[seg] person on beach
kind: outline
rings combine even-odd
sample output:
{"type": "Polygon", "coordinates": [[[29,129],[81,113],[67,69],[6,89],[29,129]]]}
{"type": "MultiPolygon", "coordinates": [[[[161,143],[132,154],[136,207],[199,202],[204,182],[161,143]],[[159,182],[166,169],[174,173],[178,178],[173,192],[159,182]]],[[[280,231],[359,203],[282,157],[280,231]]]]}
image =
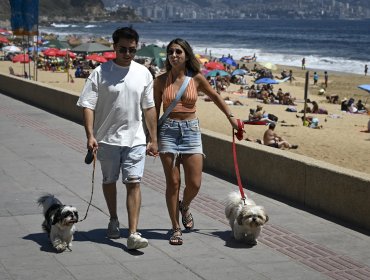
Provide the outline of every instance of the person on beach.
{"type": "Polygon", "coordinates": [[[268,145],[266,146],[282,149],[280,148],[293,149],[297,149],[298,147],[298,145],[292,145],[281,137],[277,135],[274,131],[275,127],[276,127],[275,123],[270,123],[268,128],[265,132],[263,137],[263,141],[264,145],[268,145]]]}
{"type": "Polygon", "coordinates": [[[319,77],[320,76],[316,73],[318,72],[314,72],[313,79],[314,83],[312,84],[317,85],[319,77]]]}
{"type": "Polygon", "coordinates": [[[116,59],[107,62],[96,68],[87,79],[77,105],[83,108],[84,125],[87,138],[87,149],[97,153],[97,157],[100,162],[103,176],[102,188],[110,216],[107,233],[108,238],[120,238],[120,231],[117,210],[117,194],[116,183],[122,171],[122,181],[126,186],[127,196],[126,200],[128,215],[129,236],[127,240],[127,246],[128,250],[144,248],[148,245],[148,240],[142,237],[137,231],[141,202],[140,184],[143,173],[146,153],[154,157],[158,154],[156,113],[153,92],[153,77],[146,67],[133,61],[137,48],[139,36],[135,30],[129,27],[125,27],[115,30],[112,36],[114,49],[116,53],[116,59]],[[147,127],[152,141],[146,145],[146,138],[142,121],[142,115],[144,115],[147,127]]]}
{"type": "Polygon", "coordinates": [[[303,59],[302,57],[302,70],[305,70],[306,69],[305,62],[306,62],[304,57],[303,59]]]}
{"type": "Polygon", "coordinates": [[[179,37],[171,41],[167,47],[167,59],[165,64],[166,72],[156,78],[154,85],[154,98],[158,115],[163,104],[164,112],[170,106],[187,75],[191,78],[182,97],[158,129],[158,148],[166,179],[166,201],[169,215],[172,225],[169,242],[172,245],[183,245],[182,233],[179,221],[179,212],[182,216],[182,223],[185,229],[189,230],[194,227],[194,220],[190,210],[191,203],[198,193],[201,185],[203,162],[203,153],[199,121],[196,116],[196,103],[199,90],[209,96],[219,109],[223,112],[234,129],[238,127],[236,119],[220,95],[210,85],[200,71],[200,66],[189,43],[179,37]],[[180,164],[183,165],[185,184],[182,201],[179,201],[180,185],[180,164]]]}
{"type": "Polygon", "coordinates": [[[365,76],[367,76],[368,70],[368,66],[366,63],[364,69],[365,76]]]}
{"type": "Polygon", "coordinates": [[[326,70],[324,73],[324,78],[325,88],[329,87],[328,86],[328,77],[329,79],[328,73],[326,70]]]}

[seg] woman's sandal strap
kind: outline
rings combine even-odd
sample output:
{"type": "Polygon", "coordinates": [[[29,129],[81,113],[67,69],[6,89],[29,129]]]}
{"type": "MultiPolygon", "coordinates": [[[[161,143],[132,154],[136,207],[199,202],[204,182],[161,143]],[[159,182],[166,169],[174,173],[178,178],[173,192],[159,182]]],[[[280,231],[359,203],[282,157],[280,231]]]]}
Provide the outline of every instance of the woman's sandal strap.
{"type": "Polygon", "coordinates": [[[182,223],[185,228],[185,229],[189,230],[193,228],[194,226],[194,220],[192,214],[190,213],[187,215],[182,214],[186,212],[189,210],[189,206],[184,207],[181,201],[179,203],[179,208],[181,212],[182,218],[182,223]],[[191,223],[191,226],[188,226],[189,223],[191,223]]]}
{"type": "Polygon", "coordinates": [[[176,228],[171,230],[171,236],[169,240],[169,243],[172,245],[182,245],[183,243],[182,237],[182,232],[180,228],[176,228]]]}

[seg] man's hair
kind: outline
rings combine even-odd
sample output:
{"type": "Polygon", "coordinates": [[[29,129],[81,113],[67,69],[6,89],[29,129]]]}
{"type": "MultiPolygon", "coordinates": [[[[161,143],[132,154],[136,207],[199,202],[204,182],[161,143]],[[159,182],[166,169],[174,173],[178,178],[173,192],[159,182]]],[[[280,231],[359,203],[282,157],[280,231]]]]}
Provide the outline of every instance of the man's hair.
{"type": "Polygon", "coordinates": [[[274,124],[276,123],[270,123],[269,125],[269,129],[275,130],[274,129],[276,125],[274,124]]]}
{"type": "Polygon", "coordinates": [[[139,36],[137,32],[131,27],[122,27],[115,30],[112,36],[113,42],[115,44],[117,44],[122,37],[124,39],[135,40],[136,44],[137,44],[139,40],[139,36]]]}

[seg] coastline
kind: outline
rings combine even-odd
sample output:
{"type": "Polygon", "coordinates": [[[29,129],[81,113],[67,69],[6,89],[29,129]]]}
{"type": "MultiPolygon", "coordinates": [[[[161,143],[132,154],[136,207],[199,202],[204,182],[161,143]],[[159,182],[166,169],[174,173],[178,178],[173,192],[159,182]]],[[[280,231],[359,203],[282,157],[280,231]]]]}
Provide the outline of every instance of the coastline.
{"type": "MultiPolygon", "coordinates": [[[[300,145],[297,150],[290,150],[285,152],[299,154],[347,168],[370,174],[370,157],[368,156],[370,148],[370,134],[359,132],[367,128],[367,124],[370,115],[349,114],[340,111],[340,105],[327,103],[325,97],[317,94],[320,87],[312,86],[312,76],[313,72],[310,68],[310,75],[309,98],[318,102],[320,107],[327,109],[330,115],[316,115],[324,129],[312,129],[303,126],[301,120],[297,118],[295,113],[285,111],[287,106],[279,105],[263,104],[255,99],[248,98],[244,95],[237,95],[232,93],[240,88],[236,85],[231,85],[221,96],[241,101],[245,106],[229,106],[236,117],[242,119],[247,119],[250,108],[254,108],[258,105],[262,105],[266,111],[280,117],[275,131],[286,139],[291,143],[300,145]]],[[[364,91],[358,89],[356,85],[368,83],[370,78],[362,75],[337,72],[329,72],[329,83],[327,94],[338,94],[340,99],[344,97],[362,98],[363,102],[369,97],[367,104],[370,104],[370,95],[364,91]]],[[[205,102],[200,96],[197,105],[197,112],[201,123],[201,127],[216,132],[231,136],[231,128],[226,118],[212,102],[205,102]]],[[[303,110],[304,82],[305,71],[297,67],[284,66],[278,65],[278,69],[272,73],[279,76],[283,68],[287,70],[292,69],[295,79],[292,84],[288,82],[276,85],[275,90],[280,86],[284,92],[289,91],[297,100],[297,111],[303,110]]],[[[63,72],[57,73],[38,71],[38,81],[54,87],[71,90],[79,95],[84,84],[84,79],[74,79],[74,83],[67,83],[67,74],[63,72]]],[[[259,125],[245,125],[246,134],[243,136],[261,139],[267,126],[259,125]]],[[[9,66],[13,67],[16,74],[21,74],[23,70],[23,65],[0,60],[0,72],[9,74],[9,66]]],[[[248,145],[260,145],[255,143],[244,141],[248,145]]],[[[248,85],[252,84],[251,77],[248,77],[248,85]]],[[[321,79],[323,75],[322,71],[318,71],[321,79]]],[[[254,63],[245,64],[252,68],[254,63]]]]}

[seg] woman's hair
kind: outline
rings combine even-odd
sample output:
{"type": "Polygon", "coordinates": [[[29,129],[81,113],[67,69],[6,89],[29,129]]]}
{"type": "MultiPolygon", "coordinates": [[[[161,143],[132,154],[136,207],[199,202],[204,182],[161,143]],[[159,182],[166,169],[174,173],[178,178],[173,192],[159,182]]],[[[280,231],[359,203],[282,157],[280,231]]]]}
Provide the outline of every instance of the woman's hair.
{"type": "MultiPolygon", "coordinates": [[[[185,51],[186,63],[186,69],[194,74],[196,74],[200,72],[200,66],[199,62],[195,56],[191,47],[187,41],[183,39],[179,38],[177,38],[173,40],[167,45],[166,52],[167,54],[172,45],[175,44],[179,45],[185,51]]],[[[168,59],[168,53],[167,56],[167,60],[166,58],[165,66],[167,71],[170,71],[172,67],[168,59]]]]}
{"type": "Polygon", "coordinates": [[[122,37],[124,39],[135,40],[136,44],[137,44],[139,40],[139,36],[137,32],[131,27],[124,27],[116,29],[112,35],[112,37],[114,44],[117,44],[122,37]]]}

